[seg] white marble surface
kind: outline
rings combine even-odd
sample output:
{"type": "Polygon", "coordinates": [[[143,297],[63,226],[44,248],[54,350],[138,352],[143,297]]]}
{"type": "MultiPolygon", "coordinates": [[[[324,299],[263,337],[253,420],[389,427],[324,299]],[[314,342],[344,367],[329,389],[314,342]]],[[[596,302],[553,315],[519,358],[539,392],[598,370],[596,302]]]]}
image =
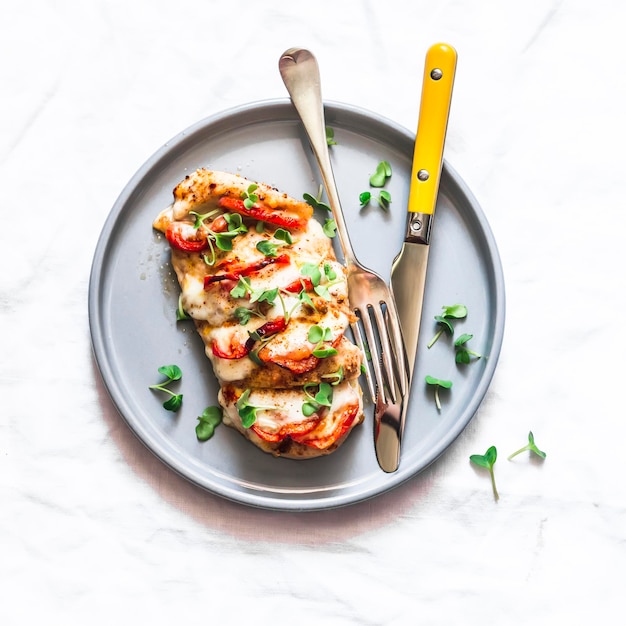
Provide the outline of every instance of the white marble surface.
{"type": "Polygon", "coordinates": [[[579,624],[623,608],[623,582],[626,575],[626,433],[623,391],[624,228],[625,51],[626,4],[619,0],[441,1],[407,0],[288,3],[277,0],[214,2],[5,0],[0,7],[0,182],[2,189],[0,308],[0,621],[5,625],[41,622],[56,624],[267,624],[293,620],[300,624],[579,624]],[[293,44],[313,49],[322,67],[325,98],[365,107],[412,129],[416,124],[423,56],[429,44],[442,40],[455,45],[460,56],[445,156],[478,198],[497,238],[507,283],[507,325],[501,359],[487,397],[471,424],[438,462],[403,486],[376,499],[336,511],[299,514],[250,509],[201,491],[168,469],[136,440],[108,400],[91,354],[87,308],[89,269],[100,230],[119,192],[142,163],[167,140],[200,118],[251,101],[286,96],[276,68],[279,55],[293,44]],[[495,504],[487,476],[472,469],[467,458],[494,443],[502,454],[495,467],[501,499],[495,504]],[[524,443],[529,429],[549,456],[540,464],[524,455],[509,463],[504,456],[524,443]]]}

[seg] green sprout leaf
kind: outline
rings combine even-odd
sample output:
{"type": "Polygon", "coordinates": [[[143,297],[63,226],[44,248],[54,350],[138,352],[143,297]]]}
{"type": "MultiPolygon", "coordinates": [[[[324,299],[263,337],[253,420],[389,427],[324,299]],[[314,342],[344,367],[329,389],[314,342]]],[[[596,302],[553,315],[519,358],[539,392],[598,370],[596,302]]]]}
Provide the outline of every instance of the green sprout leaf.
{"type": "Polygon", "coordinates": [[[247,228],[243,223],[240,215],[226,213],[222,215],[228,226],[227,232],[215,232],[204,224],[205,219],[212,218],[219,210],[213,210],[204,214],[200,214],[194,211],[190,211],[190,215],[195,215],[195,220],[194,227],[196,230],[202,227],[206,233],[210,253],[203,255],[204,262],[211,267],[216,261],[215,247],[224,251],[231,251],[233,246],[233,239],[239,234],[247,232],[247,228]]]}
{"type": "Polygon", "coordinates": [[[272,243],[268,240],[260,240],[256,245],[256,249],[263,254],[268,257],[276,257],[278,248],[281,244],[272,243]]]}
{"type": "Polygon", "coordinates": [[[440,393],[439,395],[440,389],[450,389],[453,385],[452,381],[440,379],[427,375],[425,378],[425,382],[429,385],[434,387],[434,397],[437,410],[441,411],[440,393]]]}
{"type": "Polygon", "coordinates": [[[244,428],[249,428],[256,422],[257,416],[257,411],[264,410],[273,410],[277,407],[267,406],[257,406],[253,405],[248,401],[251,393],[251,389],[246,389],[237,401],[236,406],[244,428]]]}
{"type": "Polygon", "coordinates": [[[311,194],[307,193],[303,193],[303,199],[311,206],[315,209],[319,209],[324,210],[330,212],[331,210],[330,206],[326,203],[322,202],[321,200],[323,189],[321,184],[318,189],[318,193],[316,197],[311,194]]]}
{"type": "Polygon", "coordinates": [[[240,325],[244,326],[248,323],[252,316],[256,316],[262,318],[266,317],[255,309],[250,309],[246,307],[238,307],[233,311],[233,316],[239,321],[240,325]]]}
{"type": "Polygon", "coordinates": [[[191,210],[189,214],[195,217],[194,225],[194,229],[198,230],[203,225],[204,221],[215,216],[219,213],[219,209],[214,209],[204,214],[200,214],[191,210]]]}
{"type": "Polygon", "coordinates": [[[274,241],[266,240],[261,240],[256,245],[256,249],[268,257],[276,257],[278,248],[283,246],[292,244],[293,242],[290,232],[282,228],[278,228],[273,235],[274,241]]]}
{"type": "Polygon", "coordinates": [[[497,450],[495,446],[491,446],[484,455],[477,455],[475,454],[470,456],[470,461],[480,467],[487,469],[490,474],[493,492],[495,500],[498,501],[499,495],[496,486],[494,472],[493,468],[497,458],[497,450]]]}
{"type": "Polygon", "coordinates": [[[337,279],[337,274],[330,262],[325,262],[323,268],[324,274],[329,281],[333,281],[337,279]]]}
{"type": "Polygon", "coordinates": [[[163,407],[167,410],[174,412],[177,412],[180,408],[182,404],[182,400],[183,398],[182,394],[173,394],[170,398],[163,403],[163,407]]]}
{"type": "Polygon", "coordinates": [[[300,271],[301,275],[305,276],[310,278],[312,283],[314,287],[320,284],[322,274],[318,265],[313,263],[306,263],[301,266],[300,271]]]}
{"type": "Polygon", "coordinates": [[[180,293],[178,299],[178,303],[176,311],[176,321],[181,321],[185,320],[190,319],[189,315],[187,314],[183,308],[182,303],[182,293],[180,293]]]}
{"type": "Polygon", "coordinates": [[[326,407],[330,407],[332,403],[333,391],[331,384],[327,383],[320,383],[319,386],[316,384],[308,384],[303,387],[306,399],[302,406],[302,412],[307,417],[315,413],[324,406],[326,407]],[[317,388],[317,392],[313,396],[308,390],[312,388],[317,388]]]}
{"type": "Polygon", "coordinates": [[[536,446],[533,434],[531,430],[528,435],[528,444],[508,456],[508,460],[510,460],[519,454],[524,452],[529,451],[535,454],[541,458],[541,459],[545,459],[547,455],[536,446]]]}
{"type": "Polygon", "coordinates": [[[242,192],[241,197],[244,201],[244,205],[247,209],[251,209],[258,200],[258,195],[254,194],[254,191],[258,188],[257,184],[251,183],[246,191],[242,192]]]}
{"type": "Polygon", "coordinates": [[[285,242],[287,244],[291,245],[293,242],[291,234],[288,230],[282,228],[278,228],[273,235],[275,239],[285,242]]]}
{"type": "Polygon", "coordinates": [[[386,161],[382,161],[377,165],[375,173],[370,176],[369,182],[370,186],[380,188],[384,186],[387,180],[392,174],[391,165],[386,161]]]}
{"type": "Polygon", "coordinates": [[[390,193],[386,190],[381,190],[378,197],[378,201],[379,205],[383,210],[387,211],[391,203],[391,197],[390,193]]]}
{"type": "Polygon", "coordinates": [[[336,372],[329,373],[321,376],[322,380],[323,379],[329,380],[332,386],[337,386],[343,381],[344,377],[344,370],[342,365],[336,372]]]}
{"type": "Polygon", "coordinates": [[[210,406],[203,411],[202,415],[197,417],[198,423],[195,428],[197,439],[200,441],[206,441],[212,437],[216,428],[222,421],[222,417],[223,417],[221,408],[217,406],[210,406]]]}
{"type": "Polygon", "coordinates": [[[224,232],[216,233],[209,231],[215,240],[215,244],[220,250],[227,251],[231,251],[233,246],[233,239],[238,235],[247,232],[247,227],[243,224],[241,215],[226,213],[223,216],[228,225],[228,230],[224,232]]]}
{"type": "Polygon", "coordinates": [[[251,293],[251,289],[249,284],[244,277],[240,277],[236,285],[230,292],[231,297],[235,299],[241,298],[245,297],[247,293],[251,293]]]}
{"type": "Polygon", "coordinates": [[[236,406],[244,428],[248,428],[252,426],[256,420],[256,414],[257,408],[248,402],[251,391],[250,389],[246,389],[237,401],[236,406]]]}
{"type": "Polygon", "coordinates": [[[170,398],[163,403],[163,407],[167,410],[174,412],[178,411],[182,405],[183,395],[172,392],[172,391],[166,387],[173,382],[181,379],[182,375],[181,369],[176,365],[166,365],[158,368],[158,372],[166,378],[166,380],[160,383],[149,386],[149,389],[156,390],[164,393],[169,394],[170,398]]]}
{"type": "Polygon", "coordinates": [[[322,227],[324,233],[327,237],[332,238],[336,237],[337,228],[336,221],[332,218],[327,218],[324,223],[322,227]]]}
{"type": "Polygon", "coordinates": [[[326,126],[325,129],[326,141],[328,146],[338,145],[337,144],[337,143],[334,139],[334,130],[332,127],[326,126]]]}
{"type": "Polygon", "coordinates": [[[385,190],[381,190],[377,195],[372,195],[371,191],[366,191],[362,192],[359,196],[360,208],[362,209],[366,207],[371,201],[375,201],[381,209],[387,212],[391,203],[391,195],[389,191],[385,190]]]}
{"type": "Polygon", "coordinates": [[[313,356],[320,358],[326,358],[337,354],[337,349],[328,346],[324,346],[324,343],[332,341],[332,332],[330,328],[324,328],[315,324],[309,330],[307,338],[309,342],[316,345],[312,351],[313,356]]]}
{"type": "Polygon", "coordinates": [[[452,336],[454,333],[454,328],[450,320],[466,318],[467,314],[467,306],[460,304],[456,304],[442,307],[444,313],[435,316],[433,316],[440,328],[431,340],[427,345],[427,348],[431,348],[444,332],[448,332],[452,336]]]}
{"type": "Polygon", "coordinates": [[[467,342],[473,338],[473,335],[464,333],[454,342],[455,352],[456,350],[455,361],[460,364],[469,364],[472,357],[479,359],[483,356],[482,355],[466,347],[467,342]]]}

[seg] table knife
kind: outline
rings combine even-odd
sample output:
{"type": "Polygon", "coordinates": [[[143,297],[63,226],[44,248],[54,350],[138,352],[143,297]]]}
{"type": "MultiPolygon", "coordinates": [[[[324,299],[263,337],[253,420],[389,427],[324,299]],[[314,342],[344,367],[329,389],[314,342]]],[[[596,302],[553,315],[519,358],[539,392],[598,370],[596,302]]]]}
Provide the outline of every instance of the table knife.
{"type": "MultiPolygon", "coordinates": [[[[448,44],[440,43],[430,47],[426,54],[420,107],[412,167],[405,238],[400,252],[392,264],[391,285],[397,307],[408,360],[409,381],[412,380],[416,356],[426,278],[431,233],[443,162],[443,153],[457,60],[456,50],[448,44]]],[[[403,424],[409,397],[403,404],[401,423],[403,424]]]]}

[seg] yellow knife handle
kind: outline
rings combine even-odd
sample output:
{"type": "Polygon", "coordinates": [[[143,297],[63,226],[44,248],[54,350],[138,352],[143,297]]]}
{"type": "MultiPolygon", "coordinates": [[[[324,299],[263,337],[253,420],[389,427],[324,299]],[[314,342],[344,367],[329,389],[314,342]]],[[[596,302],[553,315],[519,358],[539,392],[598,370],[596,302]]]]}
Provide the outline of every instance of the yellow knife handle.
{"type": "Polygon", "coordinates": [[[434,214],[443,161],[443,153],[457,60],[457,54],[454,48],[444,42],[431,46],[427,52],[425,64],[420,108],[414,153],[408,205],[408,212],[415,213],[434,214]]]}

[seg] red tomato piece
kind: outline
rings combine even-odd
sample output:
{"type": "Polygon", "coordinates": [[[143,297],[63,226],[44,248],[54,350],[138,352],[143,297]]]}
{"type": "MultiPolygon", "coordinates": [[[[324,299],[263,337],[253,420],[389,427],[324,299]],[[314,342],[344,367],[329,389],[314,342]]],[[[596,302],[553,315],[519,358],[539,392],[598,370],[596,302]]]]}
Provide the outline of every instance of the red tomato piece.
{"type": "Polygon", "coordinates": [[[331,446],[343,436],[350,428],[358,414],[359,410],[359,403],[346,406],[342,411],[331,434],[319,438],[313,437],[314,431],[310,431],[306,436],[302,435],[298,436],[292,436],[293,439],[299,443],[319,449],[325,449],[331,446]]]}
{"type": "Polygon", "coordinates": [[[212,342],[212,353],[219,358],[228,359],[238,359],[248,355],[258,340],[275,334],[284,330],[286,326],[286,322],[284,317],[279,317],[265,323],[255,331],[257,339],[251,337],[243,344],[238,344],[231,342],[228,351],[223,350],[215,340],[212,342]]]}
{"type": "Polygon", "coordinates": [[[315,369],[319,362],[319,358],[312,355],[306,358],[297,360],[287,356],[273,355],[268,355],[266,350],[261,350],[259,353],[259,358],[263,361],[267,363],[271,362],[281,367],[288,369],[294,373],[299,374],[305,373],[315,369]]]}
{"type": "Polygon", "coordinates": [[[282,254],[276,257],[265,257],[255,263],[244,265],[236,263],[226,264],[222,265],[222,269],[226,267],[229,268],[229,271],[204,277],[204,287],[206,288],[216,282],[227,280],[238,281],[241,276],[248,276],[259,271],[272,264],[290,264],[290,257],[286,254],[282,254]]]}
{"type": "Polygon", "coordinates": [[[169,243],[174,247],[182,251],[189,252],[199,252],[205,249],[208,245],[208,241],[206,236],[198,231],[195,231],[191,237],[193,229],[191,225],[178,222],[173,222],[168,225],[166,232],[166,237],[169,243]]]}
{"type": "Polygon", "coordinates": [[[312,291],[314,287],[312,281],[310,277],[302,277],[283,288],[283,290],[289,293],[300,293],[303,289],[307,292],[312,291]]]}
{"type": "Polygon", "coordinates": [[[221,349],[218,343],[214,340],[212,344],[212,352],[214,356],[224,359],[238,359],[242,358],[248,354],[250,350],[247,348],[247,344],[235,344],[231,342],[228,352],[221,349]]]}
{"type": "Polygon", "coordinates": [[[274,209],[259,203],[255,203],[252,207],[247,208],[242,199],[224,196],[218,200],[218,206],[223,209],[266,222],[288,229],[305,229],[308,220],[303,217],[296,214],[274,209]]]}
{"type": "MultiPolygon", "coordinates": [[[[321,358],[312,355],[303,345],[297,350],[284,355],[278,354],[272,354],[270,350],[266,348],[261,349],[258,355],[261,360],[266,363],[273,363],[281,367],[288,369],[294,373],[299,374],[305,373],[311,371],[316,368],[321,358]]],[[[331,344],[332,348],[337,348],[342,339],[343,334],[341,334],[333,340],[331,344]]]]}
{"type": "Polygon", "coordinates": [[[287,437],[295,438],[299,436],[301,437],[312,431],[319,424],[319,418],[315,417],[301,422],[297,422],[289,423],[281,427],[281,429],[275,433],[271,433],[260,428],[257,424],[253,424],[251,427],[254,433],[262,439],[269,442],[278,442],[283,440],[287,437]]]}

